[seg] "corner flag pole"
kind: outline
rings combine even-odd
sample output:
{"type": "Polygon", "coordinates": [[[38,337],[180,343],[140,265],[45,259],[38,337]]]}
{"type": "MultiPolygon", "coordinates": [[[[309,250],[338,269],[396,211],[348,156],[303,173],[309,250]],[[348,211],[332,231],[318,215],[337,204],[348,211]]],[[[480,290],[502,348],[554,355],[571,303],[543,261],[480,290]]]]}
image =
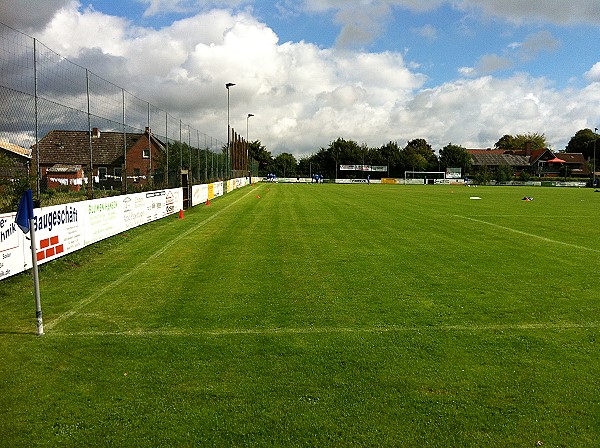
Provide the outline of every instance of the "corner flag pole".
{"type": "Polygon", "coordinates": [[[16,222],[23,232],[30,234],[32,261],[34,284],[34,289],[36,305],[36,320],[37,334],[41,336],[44,334],[42,313],[39,286],[39,280],[37,260],[36,249],[35,230],[33,208],[32,190],[30,189],[24,191],[20,201],[16,217],[16,222]]]}

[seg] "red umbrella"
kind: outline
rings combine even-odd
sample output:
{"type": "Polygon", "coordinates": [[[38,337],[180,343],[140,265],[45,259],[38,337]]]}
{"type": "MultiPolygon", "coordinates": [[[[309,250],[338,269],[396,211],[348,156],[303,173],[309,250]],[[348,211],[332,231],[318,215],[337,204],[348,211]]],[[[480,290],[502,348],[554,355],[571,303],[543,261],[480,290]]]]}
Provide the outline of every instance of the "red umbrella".
{"type": "Polygon", "coordinates": [[[546,161],[546,162],[561,163],[565,163],[565,160],[559,159],[561,158],[553,157],[555,158],[546,161]]]}

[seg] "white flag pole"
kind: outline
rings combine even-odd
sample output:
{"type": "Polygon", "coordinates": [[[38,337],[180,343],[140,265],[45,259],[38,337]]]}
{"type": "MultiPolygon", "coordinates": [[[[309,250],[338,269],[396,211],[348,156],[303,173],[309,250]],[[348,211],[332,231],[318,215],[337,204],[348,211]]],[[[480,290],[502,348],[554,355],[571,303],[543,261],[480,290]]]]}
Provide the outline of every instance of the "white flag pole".
{"type": "Polygon", "coordinates": [[[34,288],[36,307],[36,320],[37,334],[40,336],[44,334],[43,322],[41,304],[39,284],[39,280],[37,260],[37,255],[35,235],[33,217],[31,216],[29,220],[30,232],[31,244],[32,262],[34,282],[34,288]]]}

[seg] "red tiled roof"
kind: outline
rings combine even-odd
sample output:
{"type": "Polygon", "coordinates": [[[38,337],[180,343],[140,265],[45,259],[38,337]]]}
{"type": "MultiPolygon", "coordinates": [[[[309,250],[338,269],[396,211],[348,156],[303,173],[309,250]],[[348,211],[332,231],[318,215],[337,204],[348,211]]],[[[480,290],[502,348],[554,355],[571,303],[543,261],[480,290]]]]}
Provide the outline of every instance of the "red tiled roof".
{"type": "MultiPolygon", "coordinates": [[[[39,144],[40,164],[54,164],[58,163],[83,165],[89,163],[90,152],[88,131],[75,131],[53,130],[40,140],[39,144]]],[[[124,147],[124,137],[122,132],[101,132],[99,137],[92,137],[93,164],[122,164],[124,147]]],[[[126,135],[127,148],[132,147],[138,139],[144,135],[140,133],[126,135]]],[[[36,155],[35,144],[32,155],[36,155]]]]}
{"type": "MultiPolygon", "coordinates": [[[[71,164],[84,165],[89,163],[90,152],[89,131],[77,131],[53,130],[39,141],[40,164],[71,164]]],[[[93,136],[91,140],[92,144],[93,164],[120,165],[123,161],[124,145],[128,149],[132,148],[139,139],[147,135],[146,133],[128,133],[124,136],[123,132],[100,132],[98,136],[93,136]]],[[[152,135],[152,141],[157,143],[160,148],[163,144],[152,135]]],[[[35,144],[32,153],[34,157],[36,156],[35,144]]]]}

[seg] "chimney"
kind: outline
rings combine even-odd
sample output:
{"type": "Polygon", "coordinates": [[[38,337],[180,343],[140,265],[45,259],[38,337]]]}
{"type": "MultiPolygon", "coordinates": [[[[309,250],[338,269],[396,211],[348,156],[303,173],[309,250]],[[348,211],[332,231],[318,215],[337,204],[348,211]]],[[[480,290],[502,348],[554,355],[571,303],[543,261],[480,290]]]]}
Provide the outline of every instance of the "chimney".
{"type": "Polygon", "coordinates": [[[532,143],[531,141],[527,141],[526,143],[525,141],[525,146],[526,156],[529,157],[531,156],[532,150],[532,143]]]}
{"type": "Polygon", "coordinates": [[[101,134],[99,128],[94,127],[92,130],[92,137],[95,138],[99,138],[101,134]]]}

